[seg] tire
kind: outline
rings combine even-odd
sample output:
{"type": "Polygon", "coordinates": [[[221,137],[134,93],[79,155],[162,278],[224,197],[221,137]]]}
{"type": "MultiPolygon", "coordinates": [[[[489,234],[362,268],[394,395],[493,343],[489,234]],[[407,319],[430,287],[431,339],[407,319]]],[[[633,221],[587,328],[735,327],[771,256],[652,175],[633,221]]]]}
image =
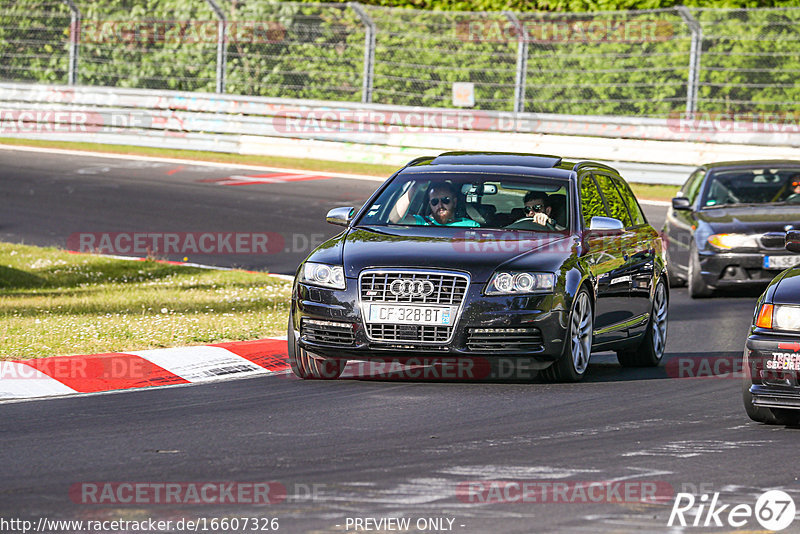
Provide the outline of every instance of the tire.
{"type": "Polygon", "coordinates": [[[712,290],[704,281],[700,273],[699,257],[695,247],[693,246],[690,250],[689,256],[688,279],[689,294],[691,298],[706,298],[712,296],[712,290]]]}
{"type": "Polygon", "coordinates": [[[742,390],[743,402],[746,413],[751,420],[769,425],[785,425],[794,426],[800,424],[800,411],[788,409],[781,409],[757,407],[752,404],[752,396],[749,391],[750,383],[749,377],[745,377],[742,390]]]}
{"type": "Polygon", "coordinates": [[[593,336],[593,311],[589,292],[585,287],[581,287],[574,300],[570,314],[562,355],[549,367],[542,372],[545,379],[556,382],[577,382],[583,379],[588,368],[593,336]]]}
{"type": "Polygon", "coordinates": [[[663,278],[657,284],[654,294],[653,305],[646,331],[639,345],[633,349],[617,351],[618,360],[623,367],[655,367],[659,365],[664,355],[667,336],[668,314],[668,298],[665,283],[663,278]]]}
{"type": "Polygon", "coordinates": [[[793,409],[783,409],[769,408],[769,409],[777,424],[791,426],[798,426],[800,423],[800,411],[793,409]]]}
{"type": "Polygon", "coordinates": [[[292,372],[301,379],[323,379],[331,380],[339,378],[346,366],[347,360],[327,359],[321,359],[313,357],[306,350],[299,347],[295,336],[291,316],[290,316],[287,330],[288,352],[288,359],[292,372]]]}
{"type": "Polygon", "coordinates": [[[800,424],[800,410],[780,409],[760,407],[754,406],[752,402],[752,395],[749,390],[752,383],[749,367],[745,366],[744,371],[744,377],[742,383],[742,397],[745,410],[749,418],[753,421],[770,425],[787,425],[794,426],[800,424]]]}

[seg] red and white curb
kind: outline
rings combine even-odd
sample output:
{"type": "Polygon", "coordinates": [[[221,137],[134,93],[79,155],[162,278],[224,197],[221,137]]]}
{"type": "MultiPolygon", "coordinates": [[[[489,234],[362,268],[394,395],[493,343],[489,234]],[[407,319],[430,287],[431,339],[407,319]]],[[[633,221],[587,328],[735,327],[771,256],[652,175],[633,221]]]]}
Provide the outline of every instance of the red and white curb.
{"type": "Polygon", "coordinates": [[[115,353],[67,356],[0,362],[0,400],[27,399],[83,393],[90,393],[195,383],[278,373],[288,371],[286,338],[267,338],[253,341],[115,353]]]}

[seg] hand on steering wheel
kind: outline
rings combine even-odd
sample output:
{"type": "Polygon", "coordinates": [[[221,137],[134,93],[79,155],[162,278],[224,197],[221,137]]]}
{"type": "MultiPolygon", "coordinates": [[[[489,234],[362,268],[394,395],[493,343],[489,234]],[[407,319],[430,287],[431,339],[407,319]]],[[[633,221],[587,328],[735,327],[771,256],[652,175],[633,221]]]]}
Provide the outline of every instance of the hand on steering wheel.
{"type": "Polygon", "coordinates": [[[552,222],[552,219],[549,218],[547,214],[540,212],[534,214],[530,217],[534,223],[538,224],[541,226],[546,226],[552,222]]]}
{"type": "MultiPolygon", "coordinates": [[[[538,213],[531,217],[524,217],[506,226],[506,228],[510,228],[514,229],[516,224],[523,223],[532,223],[539,226],[549,230],[555,227],[555,221],[549,218],[546,214],[542,213],[538,213]]],[[[523,228],[528,225],[524,225],[519,228],[523,228]]]]}

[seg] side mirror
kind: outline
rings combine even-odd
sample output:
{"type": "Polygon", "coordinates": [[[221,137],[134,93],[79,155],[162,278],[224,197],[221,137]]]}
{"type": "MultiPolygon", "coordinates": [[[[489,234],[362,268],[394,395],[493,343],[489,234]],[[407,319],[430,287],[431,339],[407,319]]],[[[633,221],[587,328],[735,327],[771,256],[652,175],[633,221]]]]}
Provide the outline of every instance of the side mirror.
{"type": "Polygon", "coordinates": [[[595,216],[591,218],[589,230],[591,232],[598,232],[609,235],[621,234],[624,229],[624,225],[619,219],[607,217],[595,216]]]}
{"type": "Polygon", "coordinates": [[[342,226],[348,226],[356,210],[352,207],[339,207],[330,210],[327,214],[326,221],[331,224],[342,226]]]}
{"type": "Polygon", "coordinates": [[[800,231],[795,230],[791,230],[786,233],[785,238],[785,249],[791,252],[800,253],[800,231]]]}
{"type": "Polygon", "coordinates": [[[689,199],[685,197],[676,197],[672,199],[672,208],[675,210],[691,210],[691,204],[689,199]]]}

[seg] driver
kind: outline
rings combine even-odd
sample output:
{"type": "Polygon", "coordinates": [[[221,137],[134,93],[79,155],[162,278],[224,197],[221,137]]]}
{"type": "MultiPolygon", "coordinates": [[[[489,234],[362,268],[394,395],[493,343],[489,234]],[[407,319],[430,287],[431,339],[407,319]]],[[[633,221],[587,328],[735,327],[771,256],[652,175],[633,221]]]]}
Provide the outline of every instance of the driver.
{"type": "Polygon", "coordinates": [[[788,188],[788,195],[785,200],[789,202],[800,202],[800,174],[794,174],[789,180],[787,184],[788,188]]]}
{"type": "Polygon", "coordinates": [[[449,226],[476,227],[481,226],[476,222],[467,218],[456,218],[456,209],[458,205],[458,193],[456,187],[452,184],[448,182],[440,182],[442,183],[433,184],[428,191],[427,200],[431,215],[422,216],[420,215],[414,215],[415,222],[422,225],[449,226]]]}
{"type": "Polygon", "coordinates": [[[549,196],[545,193],[541,191],[529,191],[524,198],[524,208],[526,217],[532,219],[533,223],[553,229],[558,229],[560,228],[554,219],[550,218],[552,207],[549,200],[549,196]]]}

